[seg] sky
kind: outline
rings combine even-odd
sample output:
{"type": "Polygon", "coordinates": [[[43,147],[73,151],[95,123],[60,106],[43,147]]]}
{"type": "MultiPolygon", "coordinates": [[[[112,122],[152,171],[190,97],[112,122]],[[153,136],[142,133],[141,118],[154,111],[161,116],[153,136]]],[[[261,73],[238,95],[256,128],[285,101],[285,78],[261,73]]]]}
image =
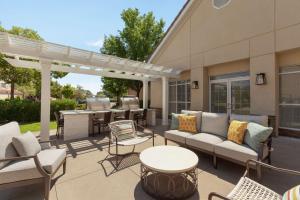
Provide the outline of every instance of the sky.
{"type": "MultiPolygon", "coordinates": [[[[157,19],[162,18],[166,23],[165,30],[168,28],[184,4],[186,0],[84,0],[28,0],[24,1],[16,0],[0,0],[1,11],[0,14],[0,20],[1,24],[4,28],[9,29],[13,26],[19,26],[33,29],[37,31],[44,40],[87,50],[98,52],[103,42],[105,35],[116,34],[123,28],[123,22],[120,17],[122,10],[129,8],[138,8],[142,14],[151,11],[157,19]]],[[[79,85],[95,94],[101,89],[101,82],[99,76],[83,75],[70,73],[65,77],[57,81],[63,85],[68,84],[75,86],[79,85]]]]}

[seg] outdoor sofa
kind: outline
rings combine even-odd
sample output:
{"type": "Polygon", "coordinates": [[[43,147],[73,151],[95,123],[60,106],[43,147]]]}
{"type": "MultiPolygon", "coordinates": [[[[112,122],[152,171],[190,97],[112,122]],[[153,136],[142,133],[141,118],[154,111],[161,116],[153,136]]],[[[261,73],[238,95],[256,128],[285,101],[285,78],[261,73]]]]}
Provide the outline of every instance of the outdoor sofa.
{"type": "Polygon", "coordinates": [[[175,142],[188,148],[191,148],[203,152],[207,153],[213,156],[213,164],[216,169],[217,165],[217,158],[221,158],[235,162],[239,164],[245,165],[247,161],[251,159],[259,161],[263,161],[268,160],[268,163],[271,163],[271,152],[272,148],[271,145],[272,140],[271,136],[261,143],[257,152],[251,148],[246,144],[241,145],[228,140],[227,139],[227,133],[229,125],[232,120],[237,120],[241,121],[254,122],[266,127],[268,126],[268,116],[241,115],[231,114],[228,118],[228,114],[219,113],[215,113],[196,111],[189,111],[183,110],[182,113],[184,114],[195,115],[197,118],[197,127],[198,133],[196,134],[181,131],[177,130],[171,130],[165,131],[164,135],[165,139],[165,146],[168,140],[175,142]]]}
{"type": "MultiPolygon", "coordinates": [[[[17,187],[37,183],[44,183],[45,195],[45,199],[48,200],[50,191],[51,183],[52,178],[63,164],[63,174],[65,174],[66,168],[66,149],[58,149],[50,147],[50,141],[45,141],[39,143],[37,140],[34,146],[35,142],[27,143],[27,149],[23,148],[29,152],[35,150],[37,145],[40,145],[40,147],[38,146],[39,151],[37,154],[24,156],[24,155],[20,156],[20,148],[16,149],[13,143],[13,140],[21,136],[20,128],[17,122],[13,122],[0,126],[0,189],[5,189],[13,187],[17,187]]],[[[36,139],[30,132],[29,134],[36,139]]],[[[25,154],[22,151],[21,154],[25,154]]]]}

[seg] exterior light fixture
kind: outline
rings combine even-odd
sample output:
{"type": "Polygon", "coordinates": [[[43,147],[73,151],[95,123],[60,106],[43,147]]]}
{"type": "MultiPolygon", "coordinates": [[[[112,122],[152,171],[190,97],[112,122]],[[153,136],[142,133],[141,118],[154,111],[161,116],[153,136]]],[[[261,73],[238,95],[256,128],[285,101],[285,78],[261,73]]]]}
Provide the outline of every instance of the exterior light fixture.
{"type": "Polygon", "coordinates": [[[198,81],[192,81],[192,89],[199,89],[198,81]]]}
{"type": "Polygon", "coordinates": [[[266,84],[266,77],[265,73],[258,73],[260,74],[256,74],[256,85],[262,85],[266,84]]]}

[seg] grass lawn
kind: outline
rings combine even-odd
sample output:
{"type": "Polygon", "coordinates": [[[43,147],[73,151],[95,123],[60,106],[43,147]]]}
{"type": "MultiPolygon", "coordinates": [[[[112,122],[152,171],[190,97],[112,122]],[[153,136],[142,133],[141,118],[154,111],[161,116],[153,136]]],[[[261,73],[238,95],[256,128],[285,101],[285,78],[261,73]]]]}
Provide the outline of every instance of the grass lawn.
{"type": "MultiPolygon", "coordinates": [[[[25,123],[20,125],[21,132],[24,133],[28,131],[35,132],[40,131],[40,122],[34,122],[32,123],[25,123]]],[[[57,125],[56,127],[56,123],[55,121],[51,121],[50,124],[50,129],[56,129],[57,125]]]]}

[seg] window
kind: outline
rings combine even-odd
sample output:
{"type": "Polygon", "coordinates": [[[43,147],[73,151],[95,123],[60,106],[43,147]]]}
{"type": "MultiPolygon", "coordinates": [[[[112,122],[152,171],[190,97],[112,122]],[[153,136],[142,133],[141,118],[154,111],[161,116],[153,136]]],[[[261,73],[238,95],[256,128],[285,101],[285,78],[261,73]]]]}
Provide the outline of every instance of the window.
{"type": "Polygon", "coordinates": [[[186,80],[182,81],[170,81],[169,84],[169,114],[172,113],[180,113],[182,109],[183,110],[189,110],[190,108],[191,93],[190,92],[190,82],[189,80],[186,80]]]}
{"type": "Polygon", "coordinates": [[[231,1],[232,0],[212,0],[213,7],[217,9],[220,9],[228,5],[231,1]]]}
{"type": "Polygon", "coordinates": [[[294,66],[290,67],[282,67],[280,70],[280,102],[279,106],[280,122],[280,127],[282,128],[295,129],[300,130],[300,89],[299,91],[300,85],[300,66],[294,66]]]}

